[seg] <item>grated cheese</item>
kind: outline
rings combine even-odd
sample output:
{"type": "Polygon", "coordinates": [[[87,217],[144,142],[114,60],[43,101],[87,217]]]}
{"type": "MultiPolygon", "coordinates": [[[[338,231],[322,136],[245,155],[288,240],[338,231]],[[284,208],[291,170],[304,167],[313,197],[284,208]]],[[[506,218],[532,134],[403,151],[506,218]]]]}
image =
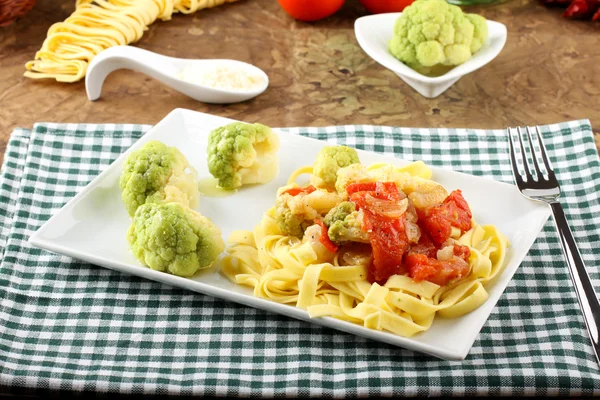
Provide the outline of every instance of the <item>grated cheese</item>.
{"type": "Polygon", "coordinates": [[[210,65],[208,66],[189,66],[182,69],[178,75],[179,78],[191,83],[200,84],[216,88],[234,90],[250,90],[264,85],[264,77],[254,73],[240,66],[232,65],[210,65]]]}

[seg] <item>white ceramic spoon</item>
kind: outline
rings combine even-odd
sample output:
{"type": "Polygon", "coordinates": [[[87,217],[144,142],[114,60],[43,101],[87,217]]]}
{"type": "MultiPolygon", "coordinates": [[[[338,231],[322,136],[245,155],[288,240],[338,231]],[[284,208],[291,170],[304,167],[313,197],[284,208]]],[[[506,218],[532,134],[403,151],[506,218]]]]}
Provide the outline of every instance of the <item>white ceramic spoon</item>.
{"type": "Polygon", "coordinates": [[[130,69],[143,73],[156,79],[175,90],[201,102],[223,104],[240,102],[251,99],[265,91],[269,82],[268,77],[264,71],[250,64],[240,61],[224,59],[185,59],[169,57],[135,47],[129,46],[115,46],[107,49],[98,54],[89,65],[86,76],[86,90],[88,98],[92,101],[96,100],[100,97],[103,84],[107,76],[112,72],[119,69],[130,69]],[[211,67],[216,65],[234,67],[238,69],[242,68],[252,74],[262,76],[262,84],[252,89],[244,90],[223,89],[186,81],[178,76],[184,69],[191,68],[211,67]]]}

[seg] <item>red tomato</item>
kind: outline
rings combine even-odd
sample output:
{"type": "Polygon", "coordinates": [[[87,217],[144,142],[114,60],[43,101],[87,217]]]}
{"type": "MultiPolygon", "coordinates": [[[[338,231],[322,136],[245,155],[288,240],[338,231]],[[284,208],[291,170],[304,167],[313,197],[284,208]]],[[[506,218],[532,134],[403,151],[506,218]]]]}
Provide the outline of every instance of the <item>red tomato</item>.
{"type": "Polygon", "coordinates": [[[372,247],[372,264],[368,271],[368,280],[371,282],[376,282],[382,285],[393,275],[402,273],[402,260],[405,252],[408,248],[408,241],[405,228],[405,215],[398,219],[390,220],[385,220],[381,218],[373,218],[376,214],[365,213],[363,218],[371,219],[371,223],[374,227],[369,236],[372,247]]]}
{"type": "Polygon", "coordinates": [[[454,245],[454,250],[453,248],[454,255],[466,261],[468,261],[469,258],[471,253],[469,247],[461,245],[454,245]]]}
{"type": "Polygon", "coordinates": [[[462,195],[461,190],[455,190],[445,199],[444,204],[453,203],[457,208],[459,212],[459,215],[455,217],[455,226],[459,228],[464,231],[470,230],[471,226],[472,213],[468,204],[462,195]]]}
{"type": "Polygon", "coordinates": [[[321,234],[319,238],[319,241],[323,244],[326,249],[333,253],[337,252],[338,250],[338,246],[333,243],[330,239],[328,235],[328,229],[324,222],[320,219],[316,219],[313,221],[321,227],[321,234]]]}
{"type": "Polygon", "coordinates": [[[470,267],[468,263],[461,258],[455,257],[449,260],[443,261],[428,257],[424,254],[408,253],[404,260],[405,264],[408,269],[410,277],[417,281],[426,280],[442,286],[454,279],[464,277],[469,271],[470,267]]]}
{"type": "Polygon", "coordinates": [[[350,196],[350,200],[356,203],[357,207],[363,211],[363,230],[368,231],[373,254],[371,264],[368,270],[368,281],[384,284],[391,275],[402,273],[402,262],[403,256],[408,247],[408,240],[405,227],[406,215],[402,214],[399,218],[389,218],[370,208],[367,196],[386,201],[393,200],[397,201],[401,198],[397,187],[393,182],[374,182],[370,183],[361,183],[348,185],[346,189],[350,196]]]}
{"type": "Polygon", "coordinates": [[[315,191],[316,189],[312,184],[304,188],[298,187],[291,188],[281,193],[281,195],[286,194],[290,194],[291,196],[295,196],[301,193],[304,193],[309,194],[315,191]]]}
{"type": "Polygon", "coordinates": [[[338,11],[343,5],[345,0],[277,0],[282,7],[289,15],[298,20],[308,22],[314,21],[328,17],[338,11]]]}
{"type": "Polygon", "coordinates": [[[433,242],[429,236],[425,231],[422,231],[418,244],[412,244],[409,250],[409,253],[423,254],[431,258],[436,258],[437,250],[433,242]]]}
{"type": "Polygon", "coordinates": [[[438,208],[431,207],[423,211],[417,209],[419,227],[430,236],[434,243],[438,246],[445,242],[450,237],[452,229],[451,223],[442,212],[441,206],[434,206],[438,208]]]}
{"type": "Polygon", "coordinates": [[[436,245],[440,245],[450,237],[452,226],[458,228],[462,231],[468,231],[471,227],[471,223],[472,213],[460,190],[455,190],[439,205],[428,208],[424,210],[417,210],[419,218],[419,226],[428,233],[436,245]]]}
{"type": "Polygon", "coordinates": [[[360,3],[371,13],[375,14],[382,13],[399,12],[404,10],[404,8],[411,4],[415,0],[360,0],[360,3]]]}
{"type": "Polygon", "coordinates": [[[397,201],[402,198],[395,183],[391,182],[370,182],[366,183],[357,183],[349,184],[346,188],[348,195],[363,198],[363,200],[367,193],[375,198],[383,200],[397,201]]]}

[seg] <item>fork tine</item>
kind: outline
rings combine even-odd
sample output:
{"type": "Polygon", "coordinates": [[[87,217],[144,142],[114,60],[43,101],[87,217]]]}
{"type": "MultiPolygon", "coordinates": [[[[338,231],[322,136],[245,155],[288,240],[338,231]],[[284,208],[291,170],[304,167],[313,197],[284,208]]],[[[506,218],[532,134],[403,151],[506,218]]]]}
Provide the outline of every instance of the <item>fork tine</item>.
{"type": "Polygon", "coordinates": [[[520,183],[518,182],[523,180],[519,172],[518,164],[517,163],[515,154],[516,152],[514,146],[514,136],[512,131],[509,127],[507,129],[509,136],[510,155],[513,172],[514,178],[515,178],[515,182],[520,183]]]}
{"type": "Polygon", "coordinates": [[[527,179],[527,181],[532,181],[533,177],[529,168],[528,161],[525,150],[524,145],[522,138],[522,132],[520,127],[517,127],[517,131],[519,140],[521,153],[522,157],[522,160],[525,172],[527,179]]]}
{"type": "Polygon", "coordinates": [[[538,179],[543,175],[537,160],[537,155],[533,144],[531,132],[530,128],[527,126],[526,128],[527,136],[534,165],[538,179]]]}
{"type": "Polygon", "coordinates": [[[536,126],[536,130],[538,142],[544,164],[548,172],[548,174],[551,179],[555,179],[555,176],[554,171],[550,163],[550,161],[547,155],[546,147],[545,146],[543,142],[542,135],[538,126],[536,126]]]}

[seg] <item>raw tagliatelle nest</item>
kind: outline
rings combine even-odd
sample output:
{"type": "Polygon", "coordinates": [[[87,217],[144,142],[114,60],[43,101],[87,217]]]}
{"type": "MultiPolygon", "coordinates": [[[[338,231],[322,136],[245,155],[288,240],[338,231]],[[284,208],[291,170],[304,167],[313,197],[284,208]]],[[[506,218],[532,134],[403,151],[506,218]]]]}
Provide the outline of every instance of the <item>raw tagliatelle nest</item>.
{"type": "Polygon", "coordinates": [[[42,47],[35,55],[35,59],[26,63],[25,77],[36,79],[51,78],[61,82],[75,82],[85,77],[88,65],[97,54],[109,47],[128,44],[138,41],[148,27],[157,19],[170,20],[173,13],[189,14],[205,8],[209,8],[238,0],[76,0],[76,10],[64,21],[51,26],[42,47]]]}

